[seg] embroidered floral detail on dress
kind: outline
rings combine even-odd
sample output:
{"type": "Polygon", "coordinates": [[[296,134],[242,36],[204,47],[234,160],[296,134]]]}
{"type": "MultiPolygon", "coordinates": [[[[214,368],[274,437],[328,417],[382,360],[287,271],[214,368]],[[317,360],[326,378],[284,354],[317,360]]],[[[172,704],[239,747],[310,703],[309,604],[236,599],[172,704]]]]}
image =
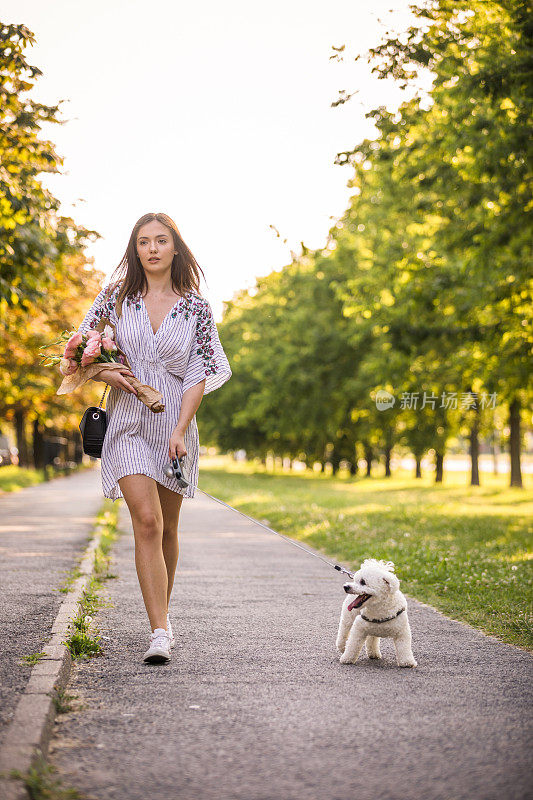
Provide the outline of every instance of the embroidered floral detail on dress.
{"type": "MultiPolygon", "coordinates": [[[[205,305],[205,300],[191,291],[187,291],[185,296],[180,298],[168,312],[171,318],[176,318],[178,313],[183,313],[185,319],[189,319],[190,315],[195,315],[201,312],[205,305]]],[[[137,310],[141,308],[140,295],[138,294],[132,298],[127,297],[126,302],[128,306],[132,306],[137,310]]]]}
{"type": "Polygon", "coordinates": [[[94,318],[90,321],[89,326],[92,329],[96,328],[102,318],[102,317],[111,318],[111,313],[115,307],[117,296],[117,291],[119,287],[115,287],[113,291],[103,303],[94,310],[94,318]]]}
{"type": "Polygon", "coordinates": [[[196,330],[196,334],[197,348],[196,353],[202,357],[204,362],[204,371],[206,376],[217,373],[218,369],[216,358],[214,355],[214,350],[211,344],[211,335],[213,327],[213,322],[211,310],[208,304],[206,303],[198,318],[196,330]]]}
{"type": "Polygon", "coordinates": [[[139,301],[138,297],[133,298],[133,299],[128,296],[127,298],[126,296],[126,303],[128,307],[132,305],[134,305],[136,309],[140,309],[141,308],[141,304],[139,301]]]}
{"type": "Polygon", "coordinates": [[[191,291],[188,292],[177,302],[171,311],[171,317],[175,318],[178,313],[183,313],[185,319],[188,319],[192,315],[200,314],[205,305],[205,300],[191,291]]]}

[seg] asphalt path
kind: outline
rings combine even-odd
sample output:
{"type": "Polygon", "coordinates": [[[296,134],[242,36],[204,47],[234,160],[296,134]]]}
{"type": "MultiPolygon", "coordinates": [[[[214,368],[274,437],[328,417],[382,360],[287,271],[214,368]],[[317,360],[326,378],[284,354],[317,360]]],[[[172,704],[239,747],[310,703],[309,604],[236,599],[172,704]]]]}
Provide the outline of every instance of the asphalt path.
{"type": "Polygon", "coordinates": [[[363,653],[356,665],[340,665],[334,644],[343,595],[341,574],[198,492],[183,503],[180,524],[180,558],[170,607],[177,641],[170,664],[149,666],[142,661],[150,630],[134,566],[134,540],[126,505],[121,506],[121,528],[125,531],[114,547],[113,570],[119,577],[106,583],[106,595],[113,604],[97,612],[101,632],[108,637],[104,655],[75,666],[69,689],[84,707],[60,717],[52,742],[51,759],[65,783],[98,800],[143,800],[150,795],[165,800],[346,800],[349,796],[399,800],[524,799],[531,796],[531,653],[503,644],[410,598],[407,584],[401,586],[407,596],[417,669],[397,668],[391,640],[382,641],[383,660],[371,662],[363,653]]]}
{"type": "Polygon", "coordinates": [[[53,623],[65,595],[59,591],[86,545],[97,513],[103,501],[100,472],[95,468],[59,478],[14,492],[0,494],[0,744],[3,740],[6,727],[10,721],[19,698],[27,683],[32,666],[20,665],[21,656],[39,652],[50,637],[53,623]]]}

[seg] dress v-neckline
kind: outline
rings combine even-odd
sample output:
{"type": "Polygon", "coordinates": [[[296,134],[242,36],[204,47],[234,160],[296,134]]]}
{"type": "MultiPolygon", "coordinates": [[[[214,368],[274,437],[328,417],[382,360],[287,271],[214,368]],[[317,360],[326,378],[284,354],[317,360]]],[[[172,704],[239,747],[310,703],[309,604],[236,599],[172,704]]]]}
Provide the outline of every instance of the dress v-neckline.
{"type": "Polygon", "coordinates": [[[141,294],[140,297],[143,306],[149,326],[153,336],[157,336],[170,314],[178,303],[183,299],[183,296],[179,296],[179,298],[173,305],[169,310],[163,319],[156,332],[154,332],[147,307],[141,294]]]}

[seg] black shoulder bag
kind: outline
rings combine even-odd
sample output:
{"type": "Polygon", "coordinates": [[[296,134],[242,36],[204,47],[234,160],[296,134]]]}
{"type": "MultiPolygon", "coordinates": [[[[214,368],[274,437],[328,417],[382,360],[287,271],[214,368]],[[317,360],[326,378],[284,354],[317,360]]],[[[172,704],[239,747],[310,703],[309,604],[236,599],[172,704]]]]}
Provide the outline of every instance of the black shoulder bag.
{"type": "Polygon", "coordinates": [[[109,384],[107,384],[101,399],[99,407],[92,406],[86,409],[79,425],[80,433],[81,431],[83,449],[84,453],[95,458],[100,458],[107,426],[106,410],[102,407],[109,384]]]}

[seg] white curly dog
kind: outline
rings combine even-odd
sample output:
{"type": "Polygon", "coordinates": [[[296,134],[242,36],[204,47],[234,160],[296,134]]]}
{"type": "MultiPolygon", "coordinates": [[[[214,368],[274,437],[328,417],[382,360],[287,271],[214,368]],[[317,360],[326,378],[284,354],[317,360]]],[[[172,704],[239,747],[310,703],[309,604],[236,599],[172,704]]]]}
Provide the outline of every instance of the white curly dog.
{"type": "Polygon", "coordinates": [[[344,589],[348,595],[343,603],[336,642],[337,649],[341,654],[340,663],[356,663],[364,643],[369,658],[381,659],[380,638],[391,637],[395,647],[397,663],[400,667],[417,667],[411,646],[411,631],[408,619],[406,598],[399,589],[400,581],[394,573],[394,564],[389,561],[383,561],[370,558],[363,561],[359,570],[355,573],[353,581],[345,584],[344,589]]]}

